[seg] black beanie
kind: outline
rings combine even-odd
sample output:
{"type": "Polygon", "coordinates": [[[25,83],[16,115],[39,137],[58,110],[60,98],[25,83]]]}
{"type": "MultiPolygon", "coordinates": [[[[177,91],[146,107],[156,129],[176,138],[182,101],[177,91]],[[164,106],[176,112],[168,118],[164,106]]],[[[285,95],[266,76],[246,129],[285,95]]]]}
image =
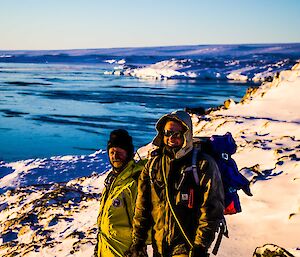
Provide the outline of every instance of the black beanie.
{"type": "Polygon", "coordinates": [[[123,149],[127,152],[128,158],[129,159],[133,158],[134,151],[134,147],[132,142],[132,138],[125,129],[118,129],[111,132],[109,140],[107,144],[107,150],[108,150],[112,147],[118,147],[123,149]]]}

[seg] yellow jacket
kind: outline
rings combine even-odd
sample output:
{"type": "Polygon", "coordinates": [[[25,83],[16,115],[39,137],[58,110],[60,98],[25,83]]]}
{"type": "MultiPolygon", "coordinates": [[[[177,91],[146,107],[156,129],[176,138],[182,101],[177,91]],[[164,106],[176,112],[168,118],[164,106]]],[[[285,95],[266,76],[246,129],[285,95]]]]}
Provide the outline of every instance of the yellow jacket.
{"type": "Polygon", "coordinates": [[[100,201],[100,209],[98,219],[98,235],[95,256],[100,257],[110,257],[123,256],[125,251],[127,251],[132,242],[131,238],[132,228],[132,221],[134,213],[136,197],[137,197],[137,180],[140,173],[144,166],[146,161],[140,161],[136,163],[132,160],[127,165],[121,173],[116,176],[108,188],[104,188],[100,201]]]}

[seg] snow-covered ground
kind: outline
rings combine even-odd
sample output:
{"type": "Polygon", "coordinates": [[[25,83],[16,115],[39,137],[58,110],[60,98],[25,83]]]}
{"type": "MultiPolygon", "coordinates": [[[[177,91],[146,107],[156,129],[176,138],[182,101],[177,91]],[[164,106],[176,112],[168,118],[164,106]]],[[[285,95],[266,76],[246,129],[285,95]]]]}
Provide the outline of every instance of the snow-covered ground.
{"type": "MultiPolygon", "coordinates": [[[[232,133],[238,144],[238,151],[234,156],[241,172],[250,179],[253,198],[240,193],[243,211],[239,214],[227,217],[230,238],[223,241],[218,255],[224,257],[250,257],[257,246],[261,246],[267,243],[274,243],[286,248],[296,256],[300,256],[300,169],[299,165],[300,137],[300,104],[298,99],[300,94],[300,64],[294,66],[293,70],[281,72],[272,82],[264,82],[258,90],[253,90],[238,104],[228,100],[228,109],[222,108],[201,117],[193,114],[194,134],[204,136],[215,134],[222,134],[228,131],[232,133]]],[[[78,156],[56,157],[45,159],[21,161],[13,163],[0,162],[0,188],[2,192],[0,199],[0,256],[6,257],[11,256],[52,256],[92,256],[94,245],[96,241],[96,219],[98,211],[99,195],[103,187],[104,175],[99,174],[108,169],[107,160],[103,151],[99,151],[89,156],[78,156]]],[[[146,155],[148,146],[139,150],[140,155],[146,155]]]]}
{"type": "Polygon", "coordinates": [[[296,64],[292,71],[284,71],[270,83],[265,83],[251,95],[247,95],[240,104],[232,104],[229,108],[213,112],[202,119],[193,115],[196,135],[222,134],[228,131],[232,133],[238,144],[238,151],[234,156],[239,168],[252,182],[251,189],[254,196],[250,197],[240,193],[243,212],[226,218],[229,228],[230,238],[224,240],[219,255],[223,257],[236,256],[252,256],[255,247],[268,243],[273,243],[289,249],[296,255],[300,256],[300,155],[300,104],[299,100],[300,90],[300,64],[296,64]]]}

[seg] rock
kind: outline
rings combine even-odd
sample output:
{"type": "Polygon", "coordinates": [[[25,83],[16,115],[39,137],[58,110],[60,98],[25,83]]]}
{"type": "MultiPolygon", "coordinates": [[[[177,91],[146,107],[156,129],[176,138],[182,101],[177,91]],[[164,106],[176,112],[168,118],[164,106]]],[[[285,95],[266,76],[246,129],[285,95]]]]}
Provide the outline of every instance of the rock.
{"type": "Polygon", "coordinates": [[[21,219],[19,223],[19,224],[23,225],[27,224],[25,225],[33,225],[37,223],[38,221],[37,215],[32,213],[30,213],[25,215],[21,218],[21,219]]]}
{"type": "Polygon", "coordinates": [[[292,70],[300,70],[300,62],[299,62],[295,64],[292,68],[292,70]]]}
{"type": "Polygon", "coordinates": [[[190,114],[204,115],[205,113],[205,109],[202,107],[186,107],[184,110],[190,114]]]}
{"type": "Polygon", "coordinates": [[[31,231],[31,227],[27,225],[24,226],[23,225],[19,231],[18,236],[21,236],[31,231]]]}
{"type": "Polygon", "coordinates": [[[1,235],[2,242],[3,244],[14,240],[18,239],[18,233],[14,231],[9,231],[1,235]]]}
{"type": "Polygon", "coordinates": [[[251,99],[251,96],[255,95],[253,94],[259,89],[256,87],[249,87],[246,92],[246,93],[243,98],[242,97],[241,103],[245,102],[247,100],[251,99]]]}
{"type": "Polygon", "coordinates": [[[233,106],[236,105],[235,101],[232,99],[226,99],[228,100],[224,101],[224,105],[225,109],[228,109],[233,106]]]}
{"type": "Polygon", "coordinates": [[[49,221],[48,226],[49,227],[54,226],[54,225],[58,224],[58,215],[56,215],[49,221]]]}
{"type": "Polygon", "coordinates": [[[3,202],[5,203],[0,204],[0,212],[8,208],[8,206],[9,206],[7,202],[3,202]]]}
{"type": "Polygon", "coordinates": [[[71,238],[84,239],[86,237],[84,232],[80,231],[73,231],[72,233],[66,236],[66,238],[71,238]]]}
{"type": "Polygon", "coordinates": [[[253,252],[253,257],[296,257],[293,255],[285,249],[281,247],[274,244],[265,244],[264,246],[256,248],[254,254],[253,252]]]}

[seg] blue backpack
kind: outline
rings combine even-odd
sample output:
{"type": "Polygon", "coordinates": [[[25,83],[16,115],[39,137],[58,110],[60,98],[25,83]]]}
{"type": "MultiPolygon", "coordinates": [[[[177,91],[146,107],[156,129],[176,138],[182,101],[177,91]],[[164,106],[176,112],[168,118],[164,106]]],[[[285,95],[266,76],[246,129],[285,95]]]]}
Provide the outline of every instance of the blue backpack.
{"type": "MultiPolygon", "coordinates": [[[[208,154],[214,158],[217,164],[221,174],[224,189],[225,199],[225,207],[224,214],[234,214],[238,213],[242,211],[240,202],[239,197],[237,191],[241,189],[249,196],[252,196],[250,189],[250,183],[238,170],[236,162],[232,159],[231,155],[235,153],[237,149],[237,146],[230,132],[228,132],[224,135],[214,135],[210,137],[194,137],[194,151],[193,162],[192,166],[196,166],[197,158],[197,153],[201,151],[208,154]]],[[[194,172],[194,177],[197,183],[197,178],[194,172]]]]}
{"type": "MultiPolygon", "coordinates": [[[[196,184],[200,184],[198,172],[197,161],[199,153],[205,153],[213,157],[217,164],[221,175],[224,189],[225,202],[224,215],[235,214],[242,211],[239,197],[237,191],[241,189],[248,195],[252,196],[250,189],[250,183],[238,170],[237,164],[231,156],[236,152],[237,146],[230,132],[228,132],[224,135],[214,135],[210,137],[193,137],[193,145],[192,170],[194,178],[196,184]]],[[[216,256],[223,236],[229,237],[225,218],[219,222],[219,230],[217,239],[212,252],[216,256]]]]}

